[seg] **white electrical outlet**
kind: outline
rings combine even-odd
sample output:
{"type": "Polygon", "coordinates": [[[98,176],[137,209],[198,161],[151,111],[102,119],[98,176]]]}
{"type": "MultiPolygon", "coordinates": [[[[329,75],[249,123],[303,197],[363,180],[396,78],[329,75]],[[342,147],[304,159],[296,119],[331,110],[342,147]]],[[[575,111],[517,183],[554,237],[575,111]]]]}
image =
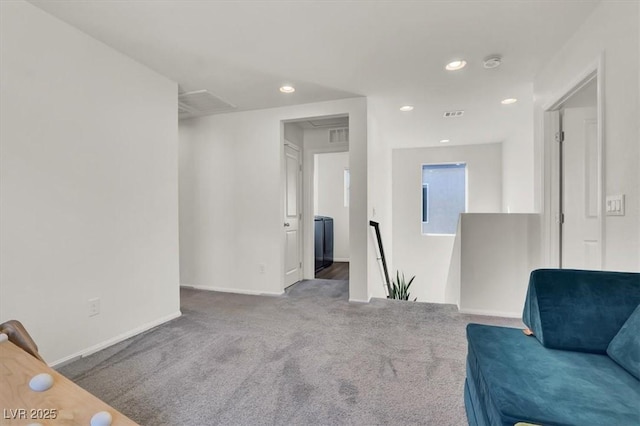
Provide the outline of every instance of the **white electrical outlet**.
{"type": "Polygon", "coordinates": [[[98,315],[100,312],[100,299],[98,298],[92,298],[94,299],[89,299],[88,304],[89,302],[89,315],[90,317],[98,315]]]}
{"type": "Polygon", "coordinates": [[[266,265],[264,263],[260,263],[262,264],[259,264],[259,272],[260,274],[264,274],[266,270],[266,265]]]}

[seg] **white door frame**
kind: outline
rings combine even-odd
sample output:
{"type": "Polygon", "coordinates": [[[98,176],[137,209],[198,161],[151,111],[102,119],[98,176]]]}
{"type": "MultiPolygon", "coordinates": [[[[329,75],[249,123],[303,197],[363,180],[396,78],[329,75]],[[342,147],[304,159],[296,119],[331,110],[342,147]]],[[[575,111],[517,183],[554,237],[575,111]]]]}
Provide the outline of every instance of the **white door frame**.
{"type": "MultiPolygon", "coordinates": [[[[315,170],[314,159],[315,154],[349,152],[349,146],[344,147],[328,147],[308,149],[303,152],[303,194],[303,210],[310,212],[314,212],[314,198],[315,194],[314,185],[314,174],[315,170]]],[[[303,244],[303,277],[306,279],[315,279],[314,239],[314,224],[313,222],[314,218],[313,214],[303,216],[304,225],[303,244]]]]}
{"type": "Polygon", "coordinates": [[[552,97],[550,102],[543,107],[543,134],[544,140],[543,153],[544,183],[543,206],[543,238],[542,247],[546,248],[543,257],[545,264],[551,267],[558,267],[559,257],[559,228],[554,211],[558,204],[558,200],[553,199],[554,192],[552,188],[554,167],[559,167],[554,162],[553,151],[558,148],[553,129],[555,125],[554,121],[553,112],[561,109],[566,101],[586,85],[595,79],[597,88],[597,149],[599,160],[597,166],[598,181],[597,192],[597,200],[599,212],[598,226],[599,234],[600,257],[602,268],[605,268],[605,210],[604,199],[605,175],[604,92],[604,54],[601,54],[596,60],[587,67],[562,90],[552,97]]]}
{"type": "MultiPolygon", "coordinates": [[[[303,266],[302,271],[302,279],[315,279],[314,238],[314,218],[313,211],[314,189],[313,185],[314,167],[313,155],[321,153],[348,152],[351,156],[351,149],[350,144],[342,146],[315,148],[307,148],[293,144],[285,139],[284,124],[315,119],[342,117],[351,117],[348,111],[334,114],[305,116],[280,121],[281,147],[280,157],[284,159],[284,146],[288,143],[298,147],[301,153],[302,165],[302,179],[300,188],[302,200],[301,207],[302,218],[300,224],[302,235],[302,243],[300,247],[303,266]]],[[[282,290],[284,290],[285,276],[284,256],[283,255],[280,269],[282,290]]],[[[285,178],[284,163],[281,167],[281,187],[285,178]]],[[[285,246],[283,237],[281,246],[284,255],[285,246]]],[[[283,198],[285,192],[281,190],[283,198]]],[[[353,239],[350,237],[350,246],[353,239]]]]}

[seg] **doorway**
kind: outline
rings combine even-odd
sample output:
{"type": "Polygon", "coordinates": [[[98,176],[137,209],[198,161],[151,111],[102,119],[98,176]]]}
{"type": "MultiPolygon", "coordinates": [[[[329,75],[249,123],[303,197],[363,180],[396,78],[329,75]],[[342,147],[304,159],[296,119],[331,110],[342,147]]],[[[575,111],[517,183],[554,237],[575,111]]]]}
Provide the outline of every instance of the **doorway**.
{"type": "Polygon", "coordinates": [[[598,72],[594,71],[557,102],[547,113],[549,128],[554,138],[548,146],[551,154],[551,207],[554,219],[551,231],[552,264],[560,268],[602,270],[603,248],[603,183],[602,165],[603,150],[601,114],[598,84],[598,72]]]}
{"type": "Polygon", "coordinates": [[[283,183],[284,205],[284,266],[285,288],[290,287],[301,279],[321,279],[344,280],[347,284],[344,291],[348,293],[349,237],[349,211],[348,207],[350,186],[349,155],[349,116],[341,115],[298,119],[283,122],[283,183]],[[300,180],[296,191],[294,191],[295,167],[292,151],[297,152],[302,160],[298,167],[300,180]],[[300,205],[297,211],[291,203],[294,192],[300,205]],[[292,229],[297,229],[297,238],[293,237],[292,229]]]}
{"type": "Polygon", "coordinates": [[[326,152],[314,154],[314,270],[316,279],[349,280],[349,219],[350,185],[349,152],[326,152]]]}

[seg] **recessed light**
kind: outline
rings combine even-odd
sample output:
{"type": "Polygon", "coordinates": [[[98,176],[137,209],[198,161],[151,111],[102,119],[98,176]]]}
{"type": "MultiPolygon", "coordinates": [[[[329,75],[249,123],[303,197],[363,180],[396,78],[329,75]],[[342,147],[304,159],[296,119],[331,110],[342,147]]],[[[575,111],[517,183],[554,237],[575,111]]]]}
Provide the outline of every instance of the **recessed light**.
{"type": "Polygon", "coordinates": [[[466,65],[466,61],[464,60],[454,60],[446,65],[446,70],[452,71],[459,70],[465,67],[466,65]]]}
{"type": "Polygon", "coordinates": [[[505,105],[513,104],[517,102],[517,99],[515,98],[508,98],[501,101],[502,104],[505,105]]]}
{"type": "Polygon", "coordinates": [[[451,141],[448,139],[444,139],[440,140],[440,143],[448,143],[451,141]]]}
{"type": "Polygon", "coordinates": [[[295,88],[292,86],[287,85],[280,87],[279,91],[280,90],[283,93],[291,93],[295,92],[295,88]]]}
{"type": "Polygon", "coordinates": [[[400,111],[405,112],[413,111],[414,107],[410,105],[405,105],[401,107],[400,106],[400,111]]]}

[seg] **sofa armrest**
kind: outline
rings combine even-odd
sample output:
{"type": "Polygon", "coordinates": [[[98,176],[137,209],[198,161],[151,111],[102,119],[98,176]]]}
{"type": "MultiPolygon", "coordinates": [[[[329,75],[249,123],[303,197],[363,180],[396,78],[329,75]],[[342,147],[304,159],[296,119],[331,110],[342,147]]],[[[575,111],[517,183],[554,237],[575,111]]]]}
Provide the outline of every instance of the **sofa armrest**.
{"type": "Polygon", "coordinates": [[[640,302],[640,273],[549,269],[539,269],[531,273],[523,314],[523,321],[533,332],[535,336],[546,348],[598,353],[606,353],[607,346],[640,302]]]}

